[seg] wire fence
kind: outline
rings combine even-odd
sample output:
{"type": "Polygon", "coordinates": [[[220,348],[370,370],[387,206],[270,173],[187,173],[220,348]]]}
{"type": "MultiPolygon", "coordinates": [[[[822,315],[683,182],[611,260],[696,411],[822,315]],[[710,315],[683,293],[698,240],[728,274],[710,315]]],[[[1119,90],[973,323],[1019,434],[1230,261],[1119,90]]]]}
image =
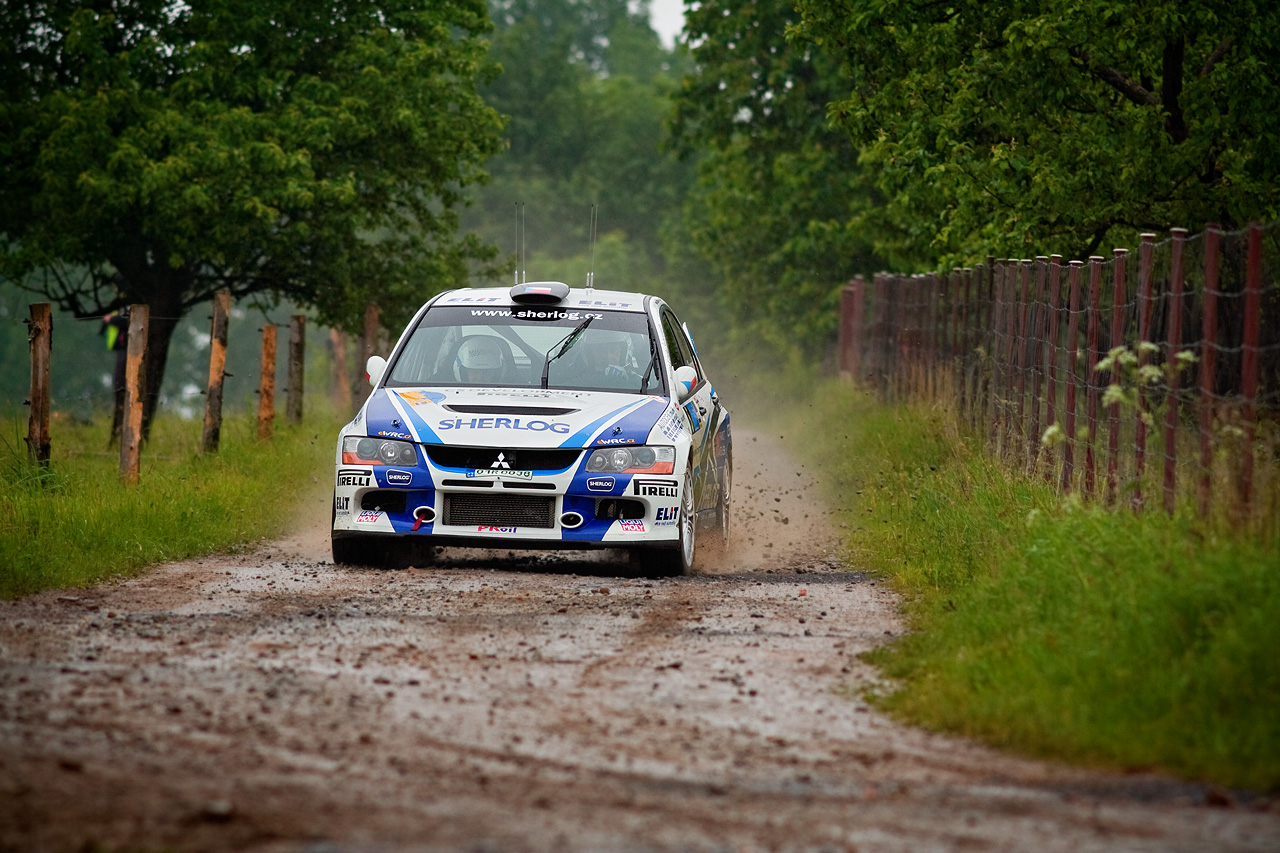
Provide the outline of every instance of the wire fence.
{"type": "Polygon", "coordinates": [[[1280,413],[1280,292],[1275,271],[1280,263],[1280,222],[1229,233],[1211,226],[1196,236],[1175,228],[1167,239],[1144,233],[1136,254],[1117,248],[1112,257],[1065,262],[1060,255],[1030,259],[990,259],[978,267],[923,274],[877,274],[870,283],[859,277],[844,288],[841,305],[839,353],[841,370],[888,401],[915,399],[954,407],[958,417],[984,437],[989,454],[1082,498],[1141,511],[1155,506],[1172,513],[1182,506],[1275,536],[1280,525],[1280,470],[1277,465],[1280,413]]]}

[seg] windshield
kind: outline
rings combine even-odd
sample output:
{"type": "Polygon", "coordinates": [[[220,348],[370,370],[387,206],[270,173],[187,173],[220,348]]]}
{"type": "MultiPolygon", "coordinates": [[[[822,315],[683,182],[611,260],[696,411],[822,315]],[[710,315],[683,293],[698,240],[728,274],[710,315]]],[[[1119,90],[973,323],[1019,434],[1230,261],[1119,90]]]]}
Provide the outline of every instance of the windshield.
{"type": "Polygon", "coordinates": [[[648,321],[645,314],[607,311],[591,312],[542,306],[486,307],[434,307],[425,314],[391,368],[386,384],[391,387],[426,385],[481,387],[543,387],[559,389],[662,393],[660,370],[649,365],[657,349],[651,345],[648,321]]]}

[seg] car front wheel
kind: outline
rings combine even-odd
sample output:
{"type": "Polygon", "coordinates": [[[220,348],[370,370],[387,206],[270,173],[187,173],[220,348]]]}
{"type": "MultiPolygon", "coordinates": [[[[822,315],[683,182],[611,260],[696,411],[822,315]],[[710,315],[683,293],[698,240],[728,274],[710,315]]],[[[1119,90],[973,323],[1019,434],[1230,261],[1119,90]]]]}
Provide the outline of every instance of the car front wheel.
{"type": "Polygon", "coordinates": [[[639,555],[642,568],[646,574],[653,576],[678,576],[688,574],[693,568],[697,529],[692,472],[691,466],[686,469],[677,526],[679,533],[677,548],[651,548],[641,550],[639,555]]]}

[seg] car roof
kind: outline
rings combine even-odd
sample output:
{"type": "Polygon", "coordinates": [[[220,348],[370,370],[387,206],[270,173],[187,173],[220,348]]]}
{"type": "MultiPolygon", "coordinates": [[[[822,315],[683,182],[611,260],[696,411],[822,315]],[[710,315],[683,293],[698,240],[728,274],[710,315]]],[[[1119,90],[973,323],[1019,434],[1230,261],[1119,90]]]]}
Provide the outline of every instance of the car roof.
{"type": "MultiPolygon", "coordinates": [[[[645,303],[649,296],[639,293],[598,289],[570,288],[568,295],[554,306],[560,308],[591,309],[602,309],[640,313],[645,311],[645,303]]],[[[511,287],[493,287],[489,288],[467,288],[444,292],[432,301],[432,305],[515,305],[510,294],[511,287]]],[[[527,282],[528,285],[535,285],[539,282],[527,282]]]]}

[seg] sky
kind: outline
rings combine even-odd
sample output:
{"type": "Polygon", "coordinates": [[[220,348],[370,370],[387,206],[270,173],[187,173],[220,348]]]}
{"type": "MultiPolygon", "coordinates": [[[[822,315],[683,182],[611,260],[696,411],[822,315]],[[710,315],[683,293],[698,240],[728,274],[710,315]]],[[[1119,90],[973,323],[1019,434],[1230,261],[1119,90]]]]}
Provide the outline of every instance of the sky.
{"type": "Polygon", "coordinates": [[[669,48],[673,45],[676,37],[683,27],[683,10],[684,0],[651,0],[650,13],[651,25],[661,38],[663,44],[669,48]]]}

